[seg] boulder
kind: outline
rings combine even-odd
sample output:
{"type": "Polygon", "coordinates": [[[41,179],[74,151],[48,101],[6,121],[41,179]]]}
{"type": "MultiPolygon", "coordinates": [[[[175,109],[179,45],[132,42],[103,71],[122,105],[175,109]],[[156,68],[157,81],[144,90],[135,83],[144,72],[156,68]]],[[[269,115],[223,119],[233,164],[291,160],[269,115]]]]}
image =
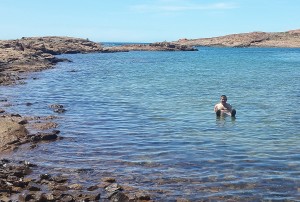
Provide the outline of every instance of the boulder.
{"type": "Polygon", "coordinates": [[[6,118],[2,117],[0,117],[0,151],[6,150],[9,147],[13,145],[15,145],[21,141],[21,139],[27,136],[28,132],[24,126],[24,125],[18,123],[6,118]]]}

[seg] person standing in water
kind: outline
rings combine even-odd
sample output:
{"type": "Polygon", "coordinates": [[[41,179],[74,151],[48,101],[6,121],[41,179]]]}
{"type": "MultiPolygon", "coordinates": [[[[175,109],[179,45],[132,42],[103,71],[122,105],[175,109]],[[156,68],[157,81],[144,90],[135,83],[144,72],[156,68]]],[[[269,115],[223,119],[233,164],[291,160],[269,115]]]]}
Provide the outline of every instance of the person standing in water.
{"type": "Polygon", "coordinates": [[[220,103],[216,104],[214,108],[214,110],[216,114],[217,117],[219,117],[225,114],[226,114],[232,117],[235,117],[236,113],[236,110],[232,108],[232,106],[228,103],[227,102],[227,97],[226,95],[222,95],[220,99],[220,103]]]}

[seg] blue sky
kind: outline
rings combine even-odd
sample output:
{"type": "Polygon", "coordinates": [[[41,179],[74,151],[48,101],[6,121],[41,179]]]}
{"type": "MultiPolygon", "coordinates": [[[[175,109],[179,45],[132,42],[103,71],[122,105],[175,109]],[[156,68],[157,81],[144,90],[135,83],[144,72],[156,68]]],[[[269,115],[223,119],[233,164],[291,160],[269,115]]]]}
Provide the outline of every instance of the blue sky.
{"type": "Polygon", "coordinates": [[[300,0],[0,0],[0,39],[17,39],[22,37],[37,36],[67,36],[85,38],[99,42],[146,42],[173,41],[182,38],[192,39],[219,36],[230,34],[256,31],[277,32],[300,29],[300,0]]]}

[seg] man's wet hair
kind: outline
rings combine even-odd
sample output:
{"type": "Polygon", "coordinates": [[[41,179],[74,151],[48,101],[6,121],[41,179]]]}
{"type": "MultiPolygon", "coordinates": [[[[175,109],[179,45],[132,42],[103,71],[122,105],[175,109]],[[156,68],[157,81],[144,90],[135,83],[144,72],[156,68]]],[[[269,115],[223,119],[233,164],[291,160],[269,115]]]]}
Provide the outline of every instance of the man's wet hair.
{"type": "Polygon", "coordinates": [[[221,95],[221,98],[225,98],[227,101],[227,96],[225,95],[221,95]]]}

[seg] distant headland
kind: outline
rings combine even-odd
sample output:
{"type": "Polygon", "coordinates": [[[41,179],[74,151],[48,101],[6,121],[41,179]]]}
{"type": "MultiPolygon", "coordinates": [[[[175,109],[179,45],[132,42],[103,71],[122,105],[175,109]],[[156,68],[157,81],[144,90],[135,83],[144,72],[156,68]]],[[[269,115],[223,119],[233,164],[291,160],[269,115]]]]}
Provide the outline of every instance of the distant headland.
{"type": "Polygon", "coordinates": [[[286,32],[255,32],[235,34],[210,38],[186,39],[181,39],[174,42],[181,45],[194,46],[222,47],[261,47],[294,48],[300,48],[300,29],[295,30],[291,30],[286,32]]]}

